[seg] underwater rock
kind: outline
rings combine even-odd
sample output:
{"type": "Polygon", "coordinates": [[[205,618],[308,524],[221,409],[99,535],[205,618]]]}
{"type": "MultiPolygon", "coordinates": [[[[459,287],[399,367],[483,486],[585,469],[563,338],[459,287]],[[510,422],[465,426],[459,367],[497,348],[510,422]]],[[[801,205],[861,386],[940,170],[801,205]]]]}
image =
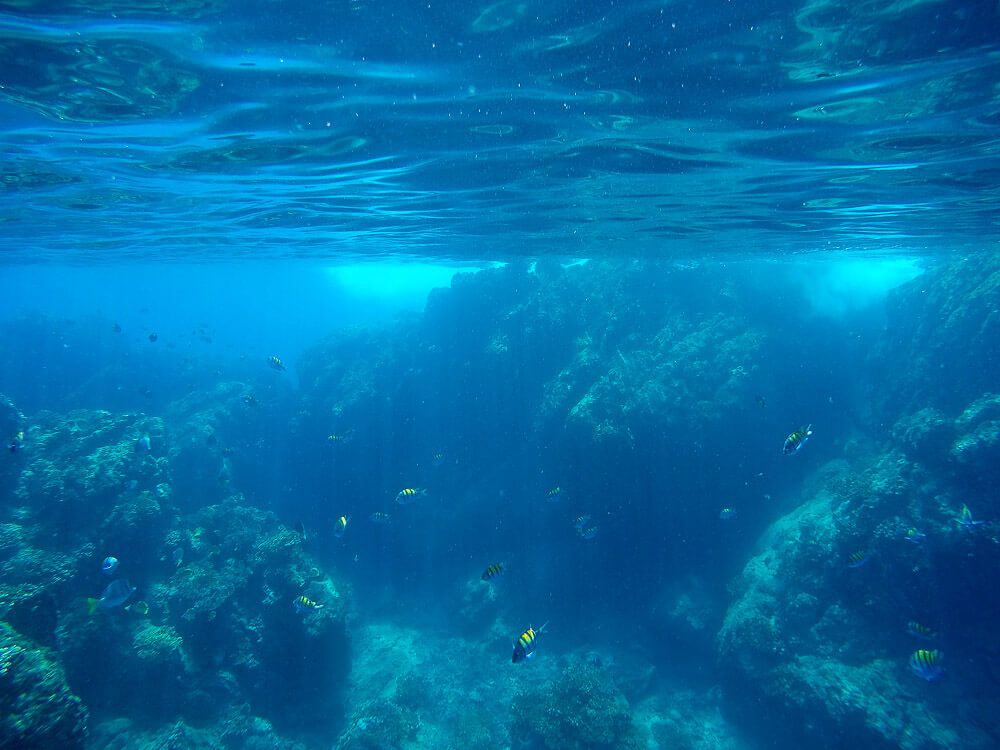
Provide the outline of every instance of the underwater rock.
{"type": "Polygon", "coordinates": [[[48,652],[37,648],[7,625],[0,621],[0,748],[18,748],[44,750],[48,748],[84,748],[87,738],[88,712],[79,698],[70,691],[61,668],[48,652]]]}
{"type": "Polygon", "coordinates": [[[775,719],[774,735],[820,748],[842,747],[849,743],[870,747],[901,747],[907,750],[956,747],[981,748],[992,746],[983,728],[994,723],[985,706],[974,722],[956,718],[967,715],[971,689],[944,682],[928,692],[906,666],[915,644],[906,631],[906,621],[932,618],[936,626],[967,633],[966,648],[976,639],[955,601],[985,601],[986,593],[966,588],[945,594],[958,581],[979,581],[981,573],[969,574],[969,569],[984,570],[996,564],[997,554],[979,544],[969,556],[970,535],[959,529],[940,504],[941,483],[932,481],[897,450],[874,457],[869,467],[859,473],[842,461],[826,469],[819,493],[773,524],[761,541],[762,548],[732,585],[733,600],[718,636],[720,662],[728,674],[727,696],[734,709],[740,708],[749,723],[764,710],[775,719]],[[907,543],[904,530],[913,523],[934,539],[932,555],[920,544],[907,543]],[[942,614],[944,600],[951,602],[948,614],[942,614]]]}
{"type": "Polygon", "coordinates": [[[995,388],[995,354],[1000,341],[1000,260],[995,253],[982,253],[929,268],[920,276],[890,292],[887,302],[886,332],[870,356],[872,399],[878,421],[890,424],[902,413],[932,407],[951,414],[995,388]]]}
{"type": "Polygon", "coordinates": [[[514,742],[548,750],[608,749],[625,750],[643,748],[628,702],[614,683],[606,670],[584,661],[572,660],[550,684],[534,686],[515,695],[512,705],[511,735],[514,742]]]}
{"type": "MultiPolygon", "coordinates": [[[[962,467],[963,474],[971,484],[979,485],[988,491],[996,486],[1000,476],[1000,396],[990,393],[980,398],[963,411],[956,421],[956,427],[960,435],[952,444],[950,454],[954,461],[962,467]]],[[[1000,510],[1000,503],[993,503],[992,511],[1000,510]]]]}
{"type": "Polygon", "coordinates": [[[930,466],[938,467],[947,461],[949,448],[954,434],[954,429],[950,420],[939,410],[932,408],[925,408],[903,417],[897,421],[892,430],[893,438],[903,446],[909,456],[930,466]]]}

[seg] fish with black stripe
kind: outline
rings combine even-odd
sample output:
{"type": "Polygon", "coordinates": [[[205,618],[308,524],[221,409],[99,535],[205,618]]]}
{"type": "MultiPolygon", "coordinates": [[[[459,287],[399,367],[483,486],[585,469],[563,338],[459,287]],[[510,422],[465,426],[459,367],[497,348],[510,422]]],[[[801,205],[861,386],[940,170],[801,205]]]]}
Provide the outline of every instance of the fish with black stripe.
{"type": "Polygon", "coordinates": [[[504,571],[504,563],[499,562],[490,565],[485,569],[481,576],[481,580],[486,581],[490,581],[503,575],[504,571]]]}
{"type": "Polygon", "coordinates": [[[807,426],[795,431],[788,435],[784,442],[783,451],[783,455],[794,455],[804,446],[813,433],[811,424],[807,426]]]}
{"type": "Polygon", "coordinates": [[[310,599],[304,595],[300,595],[293,600],[293,605],[297,613],[301,613],[312,610],[316,610],[325,606],[310,599]]]}
{"type": "Polygon", "coordinates": [[[537,637],[549,623],[547,622],[537,629],[529,626],[513,645],[512,663],[518,663],[534,656],[537,637]]]}

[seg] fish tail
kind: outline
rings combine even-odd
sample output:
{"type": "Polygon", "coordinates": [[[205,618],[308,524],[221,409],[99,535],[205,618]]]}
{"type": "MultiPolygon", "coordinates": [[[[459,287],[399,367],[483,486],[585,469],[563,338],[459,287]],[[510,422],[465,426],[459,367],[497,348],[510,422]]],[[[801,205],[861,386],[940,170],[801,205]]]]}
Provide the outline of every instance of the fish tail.
{"type": "Polygon", "coordinates": [[[96,610],[99,600],[95,598],[87,598],[87,607],[88,615],[92,616],[96,610]]]}

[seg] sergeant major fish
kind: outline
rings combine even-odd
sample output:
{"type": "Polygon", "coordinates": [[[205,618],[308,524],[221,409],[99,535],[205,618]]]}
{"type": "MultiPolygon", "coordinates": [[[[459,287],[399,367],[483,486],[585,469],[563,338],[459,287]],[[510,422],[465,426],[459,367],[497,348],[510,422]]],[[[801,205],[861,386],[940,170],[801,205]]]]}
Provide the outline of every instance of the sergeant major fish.
{"type": "Polygon", "coordinates": [[[336,520],[334,530],[335,535],[339,538],[341,538],[345,535],[349,520],[348,515],[342,515],[336,520]]]}
{"type": "Polygon", "coordinates": [[[512,663],[518,663],[532,657],[535,653],[536,641],[538,635],[542,633],[548,622],[536,630],[529,626],[513,644],[512,663]]]}
{"type": "Polygon", "coordinates": [[[793,455],[799,451],[813,434],[812,429],[812,424],[790,433],[785,440],[783,447],[783,455],[793,455]]]}
{"type": "Polygon", "coordinates": [[[399,504],[408,504],[413,502],[418,498],[426,495],[426,489],[405,488],[396,495],[395,501],[399,504]]]}
{"type": "Polygon", "coordinates": [[[322,608],[324,605],[318,603],[310,599],[304,595],[300,595],[293,600],[293,605],[297,613],[301,613],[322,608]]]}
{"type": "Polygon", "coordinates": [[[486,581],[490,581],[503,575],[504,569],[504,563],[495,563],[488,566],[481,575],[481,580],[486,581]]]}
{"type": "Polygon", "coordinates": [[[943,657],[939,651],[934,650],[918,649],[911,657],[909,661],[910,669],[917,675],[923,679],[932,682],[940,678],[944,674],[943,661],[943,657]]]}

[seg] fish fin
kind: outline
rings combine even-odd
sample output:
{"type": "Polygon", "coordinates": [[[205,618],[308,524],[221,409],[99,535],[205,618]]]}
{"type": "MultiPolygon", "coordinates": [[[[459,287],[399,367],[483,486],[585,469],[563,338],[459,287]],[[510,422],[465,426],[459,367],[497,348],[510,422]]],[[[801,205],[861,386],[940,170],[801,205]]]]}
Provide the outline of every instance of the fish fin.
{"type": "Polygon", "coordinates": [[[92,616],[96,610],[99,600],[95,598],[87,598],[87,605],[88,615],[92,616]]]}
{"type": "Polygon", "coordinates": [[[543,632],[543,631],[548,625],[550,621],[545,621],[545,622],[542,626],[535,630],[536,634],[539,633],[543,632]]]}

